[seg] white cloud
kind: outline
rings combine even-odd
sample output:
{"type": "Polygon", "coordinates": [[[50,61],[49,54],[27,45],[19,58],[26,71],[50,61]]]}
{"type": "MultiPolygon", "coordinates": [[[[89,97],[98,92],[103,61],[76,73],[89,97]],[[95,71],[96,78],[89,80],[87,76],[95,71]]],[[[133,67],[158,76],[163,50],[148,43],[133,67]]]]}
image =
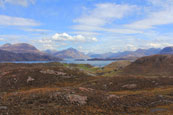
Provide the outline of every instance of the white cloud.
{"type": "Polygon", "coordinates": [[[128,50],[133,51],[138,49],[135,45],[131,44],[127,44],[126,48],[123,50],[130,51],[128,50]]]}
{"type": "MultiPolygon", "coordinates": [[[[144,33],[142,31],[133,29],[123,28],[107,28],[94,26],[82,25],[78,25],[73,28],[75,29],[83,31],[86,31],[84,32],[89,33],[90,31],[94,32],[92,31],[101,31],[113,33],[128,34],[129,34],[144,33]]],[[[99,34],[98,32],[97,34],[99,34]]]]}
{"type": "Polygon", "coordinates": [[[122,29],[110,29],[102,28],[103,31],[115,33],[124,34],[130,34],[143,33],[142,31],[130,29],[124,29],[126,28],[122,29]]]}
{"type": "Polygon", "coordinates": [[[149,10],[151,10],[147,15],[147,17],[141,20],[134,22],[135,23],[125,25],[126,27],[136,29],[148,29],[153,28],[158,25],[173,24],[173,1],[171,0],[150,0],[150,1],[152,4],[152,8],[149,10]],[[158,10],[156,11],[152,11],[155,6],[158,10]]]}
{"type": "Polygon", "coordinates": [[[0,25],[9,26],[37,26],[41,24],[39,23],[34,20],[25,18],[15,17],[8,16],[4,15],[0,15],[0,25]]]}
{"type": "Polygon", "coordinates": [[[31,32],[47,32],[50,31],[45,29],[41,29],[29,28],[23,28],[24,31],[31,32]]]}
{"type": "Polygon", "coordinates": [[[97,41],[97,38],[93,37],[86,37],[82,35],[80,35],[72,36],[66,33],[59,33],[61,34],[57,33],[56,34],[52,36],[52,39],[56,41],[75,41],[79,42],[84,41],[97,41]]]}
{"type": "Polygon", "coordinates": [[[96,32],[92,32],[82,31],[75,31],[77,32],[72,32],[70,33],[77,34],[78,34],[86,36],[95,36],[100,34],[96,32]]]}
{"type": "Polygon", "coordinates": [[[153,26],[168,24],[173,24],[173,9],[169,9],[171,10],[166,10],[158,12],[151,13],[149,17],[145,19],[135,22],[131,24],[127,25],[126,26],[130,28],[141,29],[147,29],[155,27],[153,26]]]}
{"type": "Polygon", "coordinates": [[[24,6],[25,7],[29,5],[27,4],[34,4],[35,2],[35,0],[0,0],[0,6],[3,6],[7,3],[18,5],[24,6]]]}
{"type": "Polygon", "coordinates": [[[0,7],[3,7],[4,5],[3,0],[0,0],[0,7]]]}
{"type": "Polygon", "coordinates": [[[173,46],[173,44],[167,43],[148,43],[147,46],[150,47],[158,48],[162,48],[170,46],[173,46]]]}
{"type": "Polygon", "coordinates": [[[74,22],[84,25],[99,26],[104,26],[106,24],[110,23],[116,19],[120,19],[122,18],[130,12],[135,8],[135,6],[125,5],[121,5],[110,3],[106,3],[104,4],[97,4],[95,9],[91,11],[90,10],[88,14],[85,14],[79,18],[74,20],[74,22]]]}
{"type": "Polygon", "coordinates": [[[0,38],[0,41],[4,41],[4,38],[0,38]]]}
{"type": "Polygon", "coordinates": [[[80,45],[84,44],[88,42],[96,42],[97,40],[97,38],[93,37],[89,37],[81,35],[77,35],[73,36],[66,33],[57,33],[49,37],[48,36],[46,37],[40,38],[39,40],[35,40],[32,42],[39,44],[41,44],[42,47],[40,48],[45,49],[55,49],[61,47],[69,46],[73,44],[74,46],[72,47],[76,47],[80,45]]]}
{"type": "Polygon", "coordinates": [[[46,44],[50,44],[54,42],[50,39],[41,39],[37,41],[40,43],[46,44]]]}
{"type": "Polygon", "coordinates": [[[173,1],[171,0],[148,0],[148,2],[155,6],[159,6],[160,8],[160,6],[165,7],[173,5],[173,1]]]}
{"type": "Polygon", "coordinates": [[[5,39],[3,40],[8,39],[15,39],[24,38],[26,36],[22,35],[0,35],[0,39],[1,38],[5,39]]]}
{"type": "Polygon", "coordinates": [[[125,33],[129,34],[134,33],[139,33],[139,31],[134,30],[130,29],[118,28],[115,29],[111,28],[106,28],[105,26],[110,24],[114,22],[117,19],[121,19],[125,16],[129,15],[130,14],[137,9],[138,9],[137,6],[133,5],[122,4],[108,3],[103,3],[101,4],[97,4],[95,8],[86,12],[80,17],[74,20],[75,23],[77,23],[74,27],[73,25],[73,29],[78,30],[89,32],[90,31],[101,31],[117,33],[125,33]]]}

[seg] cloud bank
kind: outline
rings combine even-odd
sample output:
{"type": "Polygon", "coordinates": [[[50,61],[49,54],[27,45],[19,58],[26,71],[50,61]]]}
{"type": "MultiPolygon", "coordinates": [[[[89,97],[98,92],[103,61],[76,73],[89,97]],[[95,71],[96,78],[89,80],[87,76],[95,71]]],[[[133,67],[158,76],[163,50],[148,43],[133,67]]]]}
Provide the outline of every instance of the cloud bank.
{"type": "Polygon", "coordinates": [[[56,41],[74,41],[79,42],[92,41],[97,41],[97,38],[93,37],[87,37],[82,35],[78,35],[72,36],[66,33],[56,33],[56,34],[52,36],[52,39],[56,41]]]}
{"type": "Polygon", "coordinates": [[[39,23],[34,20],[25,18],[15,17],[8,16],[4,15],[0,15],[0,25],[7,26],[38,26],[41,24],[39,23]]]}

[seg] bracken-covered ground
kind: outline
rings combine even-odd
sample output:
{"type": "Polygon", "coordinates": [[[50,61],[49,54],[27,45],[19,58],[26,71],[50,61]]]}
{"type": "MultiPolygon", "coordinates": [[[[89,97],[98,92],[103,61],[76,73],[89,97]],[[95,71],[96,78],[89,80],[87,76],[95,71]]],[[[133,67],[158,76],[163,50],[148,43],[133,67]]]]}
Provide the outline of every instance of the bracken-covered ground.
{"type": "Polygon", "coordinates": [[[173,112],[173,77],[169,75],[170,76],[166,76],[146,75],[147,76],[132,74],[124,74],[123,71],[127,71],[129,67],[129,62],[121,63],[124,65],[117,66],[120,62],[109,65],[103,68],[99,68],[88,65],[62,64],[58,63],[38,64],[0,64],[0,114],[5,115],[54,115],[58,114],[63,115],[106,115],[166,115],[171,115],[173,112]]]}

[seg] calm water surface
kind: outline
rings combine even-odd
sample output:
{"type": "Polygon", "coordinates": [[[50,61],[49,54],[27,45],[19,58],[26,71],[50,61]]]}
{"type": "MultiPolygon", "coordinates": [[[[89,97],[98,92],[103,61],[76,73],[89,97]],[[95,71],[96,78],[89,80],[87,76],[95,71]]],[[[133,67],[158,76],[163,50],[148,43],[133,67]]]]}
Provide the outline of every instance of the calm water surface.
{"type": "MultiPolygon", "coordinates": [[[[102,67],[107,65],[115,61],[77,61],[73,59],[64,59],[63,61],[59,61],[60,63],[75,64],[89,64],[93,66],[102,67]]],[[[13,61],[7,63],[29,63],[29,64],[36,63],[46,63],[55,62],[53,61],[13,61]]],[[[6,63],[8,62],[0,62],[2,63],[6,63]]]]}

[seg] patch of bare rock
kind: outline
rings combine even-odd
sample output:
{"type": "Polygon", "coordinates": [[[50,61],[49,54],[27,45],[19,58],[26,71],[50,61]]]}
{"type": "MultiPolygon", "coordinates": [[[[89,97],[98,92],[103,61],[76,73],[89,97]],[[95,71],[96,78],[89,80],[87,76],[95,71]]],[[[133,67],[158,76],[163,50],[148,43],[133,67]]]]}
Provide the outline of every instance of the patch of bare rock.
{"type": "Polygon", "coordinates": [[[43,70],[39,72],[45,74],[58,75],[64,75],[62,76],[66,75],[66,73],[52,70],[48,69],[47,70],[43,70]]]}
{"type": "Polygon", "coordinates": [[[74,104],[85,105],[87,102],[87,96],[82,96],[75,94],[70,94],[66,96],[67,99],[70,103],[74,104]]]}
{"type": "Polygon", "coordinates": [[[133,89],[137,87],[137,85],[135,84],[125,84],[127,85],[123,85],[122,88],[133,89]]]}

